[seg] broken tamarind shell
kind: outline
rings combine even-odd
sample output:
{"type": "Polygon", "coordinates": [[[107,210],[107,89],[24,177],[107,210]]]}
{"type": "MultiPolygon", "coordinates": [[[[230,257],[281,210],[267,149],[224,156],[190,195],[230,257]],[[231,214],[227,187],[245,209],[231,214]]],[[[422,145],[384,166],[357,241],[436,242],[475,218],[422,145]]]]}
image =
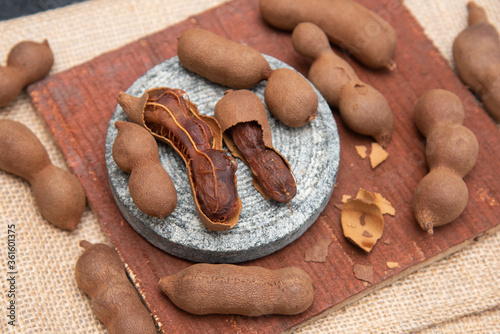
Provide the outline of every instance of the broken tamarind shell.
{"type": "Polygon", "coordinates": [[[215,231],[226,230],[233,227],[238,221],[242,206],[236,187],[236,161],[222,150],[222,133],[219,124],[215,118],[200,114],[195,104],[190,101],[186,93],[182,90],[163,87],[148,90],[140,97],[136,97],[120,92],[117,98],[118,102],[128,116],[129,120],[146,128],[158,140],[168,144],[182,157],[186,166],[191,190],[197,211],[201,221],[209,229],[215,231]]]}
{"type": "Polygon", "coordinates": [[[272,198],[280,202],[289,202],[296,194],[296,182],[291,171],[290,165],[286,159],[273,147],[271,130],[264,105],[256,94],[248,90],[228,90],[215,106],[214,113],[221,126],[224,140],[234,156],[239,158],[252,169],[253,177],[253,183],[256,189],[267,199],[272,198]]]}

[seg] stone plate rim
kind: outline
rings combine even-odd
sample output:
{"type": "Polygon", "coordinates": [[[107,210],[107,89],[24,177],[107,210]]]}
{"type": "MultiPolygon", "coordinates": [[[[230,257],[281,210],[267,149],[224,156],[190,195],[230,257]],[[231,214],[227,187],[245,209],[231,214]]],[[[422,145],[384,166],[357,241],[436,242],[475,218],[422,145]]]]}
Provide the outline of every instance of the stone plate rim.
{"type": "MultiPolygon", "coordinates": [[[[296,178],[302,180],[314,180],[315,189],[307,189],[307,195],[299,197],[302,192],[299,181],[297,196],[291,201],[290,206],[273,201],[267,201],[251,186],[251,173],[248,167],[238,158],[238,190],[244,206],[238,223],[231,230],[219,232],[209,231],[197,217],[190,192],[191,207],[185,203],[186,198],[185,189],[189,187],[184,162],[169,146],[158,142],[161,163],[169,173],[178,189],[178,204],[171,216],[161,219],[148,216],[141,212],[134,204],[128,192],[128,175],[117,167],[112,157],[112,147],[117,131],[113,124],[119,120],[128,120],[123,110],[118,104],[109,122],[107,130],[105,156],[111,190],[115,201],[125,219],[135,231],[156,247],[172,255],[194,262],[219,263],[234,263],[243,262],[263,257],[281,249],[297,239],[314,223],[326,206],[334,189],[340,158],[340,141],[336,124],[331,109],[320,93],[314,87],[319,99],[318,117],[309,124],[300,128],[289,128],[280,123],[266,109],[273,134],[273,143],[276,149],[286,157],[293,169],[297,158],[297,166],[307,165],[313,168],[322,167],[323,175],[302,175],[305,171],[294,171],[296,178]],[[318,142],[325,153],[318,157],[313,145],[312,149],[315,159],[306,160],[308,152],[297,155],[287,156],[284,152],[291,149],[291,142],[286,139],[297,137],[308,140],[295,149],[301,150],[303,146],[310,146],[309,140],[318,142]],[[251,220],[262,212],[258,210],[277,215],[269,218],[264,227],[256,224],[251,220]],[[252,199],[253,212],[245,212],[248,198],[252,199]],[[173,170],[178,169],[180,164],[184,166],[184,171],[173,170]],[[183,193],[179,194],[179,181],[182,186],[183,193]],[[179,206],[179,199],[184,202],[179,206]],[[249,221],[253,222],[247,227],[249,221]],[[244,197],[248,191],[248,197],[244,197]]],[[[174,56],[153,67],[140,77],[125,91],[129,95],[140,96],[148,89],[158,87],[181,88],[198,107],[200,113],[213,116],[213,107],[224,91],[230,88],[214,83],[196,74],[188,71],[180,64],[178,57],[174,56]]],[[[296,71],[293,67],[271,56],[263,54],[272,69],[284,67],[296,71]]],[[[259,96],[264,103],[263,94],[267,82],[263,81],[251,90],[259,96]]]]}

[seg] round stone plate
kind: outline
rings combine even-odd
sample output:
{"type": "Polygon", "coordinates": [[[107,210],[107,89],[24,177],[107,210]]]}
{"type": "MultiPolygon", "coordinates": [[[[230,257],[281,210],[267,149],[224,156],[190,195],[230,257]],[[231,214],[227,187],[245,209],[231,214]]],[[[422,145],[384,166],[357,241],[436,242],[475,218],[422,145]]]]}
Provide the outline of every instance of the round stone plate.
{"type": "MultiPolygon", "coordinates": [[[[305,232],[318,217],[325,207],[333,190],[339,164],[340,146],[337,127],[329,107],[318,91],[319,100],[318,117],[306,126],[298,128],[288,128],[268,113],[269,122],[272,130],[274,147],[288,160],[297,181],[297,194],[289,204],[266,200],[253,186],[251,170],[238,158],[237,189],[242,202],[242,209],[239,221],[232,229],[220,232],[209,231],[200,221],[194,205],[184,162],[172,148],[163,143],[158,142],[160,161],[174,182],[178,196],[178,203],[173,213],[165,218],[159,219],[144,214],[133,204],[128,187],[128,175],[118,168],[112,157],[112,148],[117,132],[114,123],[119,120],[128,120],[122,108],[118,105],[109,123],[106,141],[106,161],[111,188],[118,207],[130,225],[141,235],[155,246],[172,255],[195,262],[220,263],[237,263],[262,257],[277,251],[295,240],[305,232]]],[[[201,114],[212,116],[215,105],[228,88],[211,82],[196,74],[187,71],[180,63],[176,56],[154,67],[137,80],[125,93],[139,97],[148,89],[159,87],[179,88],[185,91],[192,102],[196,104],[201,114]]],[[[265,56],[272,69],[290,66],[270,56],[265,56]]],[[[252,90],[263,100],[266,80],[252,90]]]]}

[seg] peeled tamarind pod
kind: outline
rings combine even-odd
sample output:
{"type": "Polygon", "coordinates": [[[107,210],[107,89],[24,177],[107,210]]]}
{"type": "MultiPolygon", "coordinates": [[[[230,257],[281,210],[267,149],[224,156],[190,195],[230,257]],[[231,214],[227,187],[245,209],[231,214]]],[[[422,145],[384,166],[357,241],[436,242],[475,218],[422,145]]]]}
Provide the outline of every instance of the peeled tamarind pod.
{"type": "Polygon", "coordinates": [[[123,121],[116,121],[115,126],[118,130],[112,149],[112,153],[115,163],[124,171],[130,174],[129,183],[129,187],[131,198],[140,210],[146,214],[155,217],[164,217],[172,213],[176,206],[177,200],[177,193],[174,185],[169,175],[160,162],[158,154],[158,147],[156,141],[149,131],[137,124],[123,121]]]}
{"type": "Polygon", "coordinates": [[[260,0],[259,4],[262,16],[268,23],[280,29],[292,30],[299,24],[303,22],[310,22],[319,26],[326,34],[330,42],[334,43],[352,53],[356,58],[367,66],[375,68],[394,68],[394,62],[392,58],[396,47],[397,39],[396,33],[389,23],[374,12],[352,0],[260,0]]]}
{"type": "Polygon", "coordinates": [[[156,334],[157,332],[153,319],[141,300],[135,288],[128,278],[122,261],[114,249],[104,244],[93,244],[83,239],[80,244],[85,250],[77,261],[75,268],[75,277],[78,287],[90,297],[94,312],[107,328],[109,334],[156,334]]]}
{"type": "Polygon", "coordinates": [[[426,138],[426,148],[425,153],[428,166],[430,171],[419,183],[415,191],[413,199],[413,213],[420,226],[430,234],[434,234],[434,227],[447,224],[458,218],[465,209],[468,201],[468,189],[462,178],[473,168],[477,160],[479,147],[477,139],[473,132],[462,124],[464,117],[463,107],[458,96],[448,91],[440,89],[436,89],[427,92],[421,96],[415,108],[414,119],[419,130],[426,138]]]}
{"type": "Polygon", "coordinates": [[[15,99],[27,85],[36,81],[40,80],[47,75],[52,67],[54,60],[53,54],[46,39],[40,43],[32,41],[23,41],[13,46],[8,55],[6,66],[0,68],[0,107],[7,105],[15,99]]]}
{"type": "Polygon", "coordinates": [[[77,178],[71,173],[52,164],[45,148],[33,132],[23,124],[13,120],[4,119],[0,121],[0,169],[24,178],[31,184],[36,205],[44,218],[57,227],[68,230],[74,230],[82,217],[86,204],[86,197],[83,189],[77,178]]]}
{"type": "Polygon", "coordinates": [[[178,39],[178,44],[177,49],[179,60],[183,66],[189,70],[202,76],[216,83],[237,89],[247,89],[252,88],[259,83],[269,77],[271,70],[268,63],[261,53],[250,47],[230,40],[204,29],[198,28],[192,28],[182,33],[178,39]]]}
{"type": "Polygon", "coordinates": [[[225,142],[234,156],[243,160],[251,169],[254,177],[253,183],[257,190],[266,198],[272,198],[277,201],[288,203],[297,193],[296,182],[288,162],[272,145],[272,135],[264,104],[256,94],[248,90],[228,90],[217,103],[214,110],[215,116],[221,125],[225,142]]]}
{"type": "Polygon", "coordinates": [[[295,49],[298,53],[313,60],[308,75],[309,79],[321,93],[330,105],[338,108],[342,119],[351,130],[360,134],[372,136],[381,146],[386,146],[390,140],[393,129],[393,120],[392,109],[384,96],[377,90],[371,86],[361,81],[351,66],[344,60],[335,54],[331,47],[325,34],[317,25],[307,22],[297,24],[292,34],[292,42],[295,49]]]}
{"type": "Polygon", "coordinates": [[[485,108],[497,122],[500,122],[500,39],[499,34],[495,27],[489,22],[484,9],[472,1],[466,4],[469,12],[468,25],[455,39],[453,43],[453,56],[457,72],[464,83],[481,98],[485,108]]]}
{"type": "Polygon", "coordinates": [[[155,138],[171,146],[181,157],[185,163],[195,206],[201,221],[208,229],[217,231],[226,230],[233,227],[238,221],[242,206],[236,187],[236,173],[237,165],[235,159],[222,150],[222,132],[219,124],[215,118],[200,114],[195,104],[190,101],[186,93],[179,89],[162,87],[148,90],[140,97],[135,97],[122,92],[118,95],[117,100],[124,110],[129,120],[147,129],[155,138]]]}
{"type": "Polygon", "coordinates": [[[314,299],[314,289],[311,279],[307,273],[299,268],[293,267],[271,270],[256,266],[241,266],[229,264],[206,264],[202,263],[190,266],[171,276],[165,276],[160,279],[158,284],[160,288],[176,306],[190,313],[199,315],[208,314],[235,314],[249,316],[258,316],[272,314],[280,314],[291,315],[303,312],[311,305],[314,299]]]}

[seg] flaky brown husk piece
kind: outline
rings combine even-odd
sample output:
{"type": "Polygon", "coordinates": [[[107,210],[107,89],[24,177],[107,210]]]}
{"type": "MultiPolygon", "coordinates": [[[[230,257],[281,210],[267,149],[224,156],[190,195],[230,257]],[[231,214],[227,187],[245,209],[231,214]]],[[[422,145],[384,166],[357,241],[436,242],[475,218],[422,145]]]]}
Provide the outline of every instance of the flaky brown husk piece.
{"type": "MultiPolygon", "coordinates": [[[[238,222],[242,207],[241,199],[237,197],[237,207],[233,214],[224,221],[213,221],[204,213],[197,198],[195,185],[192,176],[191,166],[188,161],[187,157],[173,144],[171,140],[152,131],[146,124],[144,117],[144,113],[146,106],[149,97],[160,91],[167,89],[173,89],[162,87],[147,90],[141,97],[135,97],[120,91],[117,97],[117,101],[124,110],[129,120],[142,126],[151,132],[156,139],[168,144],[182,157],[186,165],[191,191],[199,217],[203,224],[209,229],[213,231],[221,231],[230,229],[238,222]]],[[[205,122],[211,130],[213,136],[213,140],[211,144],[212,148],[218,150],[222,150],[222,132],[219,124],[215,118],[200,114],[196,106],[190,100],[185,98],[187,104],[192,116],[205,122]]],[[[182,92],[181,90],[173,90],[175,91],[182,92]]],[[[236,184],[236,175],[234,181],[236,184]]]]}

